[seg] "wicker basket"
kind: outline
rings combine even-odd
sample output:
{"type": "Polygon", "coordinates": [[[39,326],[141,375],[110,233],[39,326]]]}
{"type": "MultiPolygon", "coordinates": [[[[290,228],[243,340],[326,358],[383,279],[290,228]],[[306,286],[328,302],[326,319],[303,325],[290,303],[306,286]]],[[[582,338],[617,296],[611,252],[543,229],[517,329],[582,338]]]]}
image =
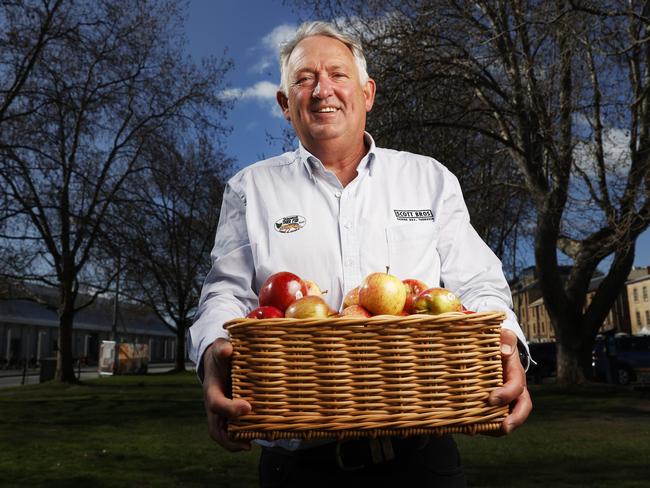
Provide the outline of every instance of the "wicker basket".
{"type": "Polygon", "coordinates": [[[229,433],[235,439],[324,438],[352,438],[365,436],[438,434],[455,432],[472,433],[498,430],[508,411],[507,407],[492,407],[486,402],[490,391],[502,384],[502,368],[499,345],[500,325],[506,316],[501,312],[472,314],[450,313],[441,315],[379,316],[369,318],[289,319],[236,319],[225,324],[233,343],[232,381],[233,397],[247,399],[252,405],[252,412],[229,424],[229,433]]]}

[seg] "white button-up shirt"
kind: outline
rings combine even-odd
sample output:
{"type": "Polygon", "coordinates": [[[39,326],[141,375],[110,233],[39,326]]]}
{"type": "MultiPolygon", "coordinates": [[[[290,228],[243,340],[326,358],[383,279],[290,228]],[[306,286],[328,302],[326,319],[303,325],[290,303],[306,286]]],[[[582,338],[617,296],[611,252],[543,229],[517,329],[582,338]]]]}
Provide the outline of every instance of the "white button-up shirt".
{"type": "Polygon", "coordinates": [[[429,157],[376,147],[370,135],[365,134],[370,150],[357,167],[357,177],[344,188],[333,173],[301,146],[296,150],[246,167],[233,177],[226,185],[214,247],[211,254],[212,266],[204,284],[195,321],[189,332],[190,357],[197,365],[205,349],[216,339],[229,337],[222,325],[230,319],[242,317],[258,305],[256,292],[272,273],[289,271],[317,283],[321,289],[329,292],[323,296],[333,309],[339,310],[346,292],[359,285],[368,274],[387,270],[401,279],[415,278],[431,286],[444,286],[459,295],[466,308],[476,311],[504,310],[507,316],[504,326],[514,331],[525,345],[525,338],[511,309],[511,295],[499,260],[473,229],[458,181],[442,164],[429,157]]]}

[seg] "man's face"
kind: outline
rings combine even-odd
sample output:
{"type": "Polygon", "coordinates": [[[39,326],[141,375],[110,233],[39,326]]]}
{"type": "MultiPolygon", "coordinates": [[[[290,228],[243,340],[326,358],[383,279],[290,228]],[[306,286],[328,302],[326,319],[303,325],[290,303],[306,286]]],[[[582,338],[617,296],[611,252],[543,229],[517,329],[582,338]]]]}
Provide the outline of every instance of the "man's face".
{"type": "Polygon", "coordinates": [[[292,123],[301,142],[310,151],[317,149],[319,143],[336,139],[343,143],[354,141],[361,137],[365,128],[366,114],[372,107],[375,91],[374,81],[369,80],[363,87],[360,83],[359,75],[352,53],[345,44],[333,38],[325,36],[312,36],[301,41],[294,49],[289,59],[288,68],[289,90],[288,97],[279,91],[277,97],[286,119],[292,123]]]}

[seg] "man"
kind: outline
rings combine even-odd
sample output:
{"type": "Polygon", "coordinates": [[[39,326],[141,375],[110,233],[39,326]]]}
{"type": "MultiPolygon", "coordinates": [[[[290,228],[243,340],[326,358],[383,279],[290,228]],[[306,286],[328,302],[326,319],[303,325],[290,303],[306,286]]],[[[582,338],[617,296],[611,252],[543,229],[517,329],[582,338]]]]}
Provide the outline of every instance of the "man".
{"type": "MultiPolygon", "coordinates": [[[[257,290],[270,274],[285,270],[314,281],[330,291],[326,296],[331,307],[339,309],[345,292],[358,285],[369,272],[384,270],[387,264],[397,277],[419,279],[432,286],[442,284],[459,294],[465,306],[475,311],[502,309],[508,315],[501,338],[506,383],[491,394],[490,402],[495,405],[511,405],[511,412],[503,424],[503,432],[509,432],[524,422],[533,406],[525,386],[525,374],[517,353],[517,339],[526,342],[510,308],[510,293],[498,260],[472,228],[458,182],[441,164],[428,157],[377,148],[370,135],[364,132],[367,112],[374,106],[375,84],[368,76],[360,44],[325,22],[305,23],[281,52],[281,86],[276,98],[286,119],[291,122],[301,143],[298,150],[247,167],[231,179],[226,188],[212,259],[212,268],[205,282],[195,323],[190,330],[191,355],[202,378],[210,435],[228,450],[248,449],[251,445],[227,438],[226,421],[248,413],[252,407],[246,401],[229,399],[227,389],[232,348],[221,325],[231,318],[242,317],[257,304],[257,290]],[[287,233],[274,230],[287,220],[296,223],[287,233]]],[[[260,465],[261,486],[385,485],[400,486],[408,481],[424,486],[466,486],[456,447],[451,436],[382,439],[383,457],[370,456],[372,442],[368,439],[343,443],[286,441],[264,443],[260,465]]]]}

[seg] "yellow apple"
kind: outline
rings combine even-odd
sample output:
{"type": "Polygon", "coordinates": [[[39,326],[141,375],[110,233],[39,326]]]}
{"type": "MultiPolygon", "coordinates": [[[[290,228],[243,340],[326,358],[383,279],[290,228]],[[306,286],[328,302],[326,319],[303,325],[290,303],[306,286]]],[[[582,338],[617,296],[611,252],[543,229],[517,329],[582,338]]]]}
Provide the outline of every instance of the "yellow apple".
{"type": "Polygon", "coordinates": [[[378,273],[372,273],[365,278],[359,289],[359,304],[374,315],[396,315],[402,312],[405,304],[407,292],[404,283],[397,277],[388,273],[376,272],[378,273]]]}

